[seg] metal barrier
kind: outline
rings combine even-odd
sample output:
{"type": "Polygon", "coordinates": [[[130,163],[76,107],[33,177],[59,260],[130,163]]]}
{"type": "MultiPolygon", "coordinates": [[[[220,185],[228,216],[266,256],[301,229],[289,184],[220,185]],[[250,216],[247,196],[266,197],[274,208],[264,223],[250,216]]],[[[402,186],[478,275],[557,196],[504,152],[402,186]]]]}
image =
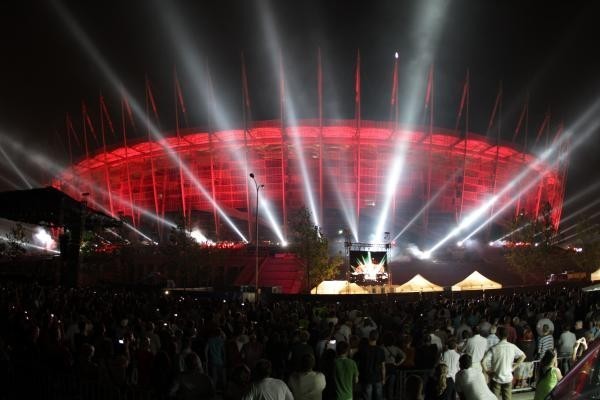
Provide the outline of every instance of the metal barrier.
{"type": "MultiPolygon", "coordinates": [[[[540,375],[540,359],[528,362],[524,362],[515,370],[513,374],[515,378],[513,382],[513,393],[530,391],[534,390],[540,375]],[[522,377],[521,380],[517,378],[522,377]]],[[[409,376],[414,375],[419,376],[423,381],[424,387],[432,374],[433,370],[399,370],[397,373],[397,379],[395,387],[395,395],[393,400],[398,399],[406,398],[406,380],[409,376]]],[[[564,377],[572,365],[570,357],[560,357],[558,360],[558,365],[564,377]]]]}

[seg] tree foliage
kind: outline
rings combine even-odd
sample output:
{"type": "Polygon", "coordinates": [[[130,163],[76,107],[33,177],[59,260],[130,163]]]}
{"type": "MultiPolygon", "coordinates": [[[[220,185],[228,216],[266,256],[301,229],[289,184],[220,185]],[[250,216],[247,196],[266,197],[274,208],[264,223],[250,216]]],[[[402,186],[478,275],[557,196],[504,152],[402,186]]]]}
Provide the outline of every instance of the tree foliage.
{"type": "Polygon", "coordinates": [[[0,253],[4,256],[13,259],[17,258],[23,255],[27,252],[25,245],[28,241],[22,224],[16,223],[5,235],[5,242],[0,243],[0,253]]]}
{"type": "Polygon", "coordinates": [[[593,272],[600,267],[600,228],[597,224],[593,223],[587,218],[582,218],[578,223],[576,229],[577,230],[575,243],[581,248],[581,251],[571,253],[574,261],[579,268],[589,274],[593,272]]]}
{"type": "Polygon", "coordinates": [[[318,226],[315,226],[312,222],[312,216],[310,211],[305,207],[299,210],[293,217],[291,222],[292,238],[292,251],[304,262],[308,272],[306,286],[309,289],[324,280],[335,278],[338,274],[340,265],[344,262],[340,257],[330,257],[329,253],[328,240],[318,226]]]}
{"type": "Polygon", "coordinates": [[[551,217],[551,205],[547,202],[540,211],[540,215],[537,219],[527,214],[523,211],[513,220],[510,226],[510,234],[507,239],[511,243],[506,254],[506,259],[513,271],[519,275],[524,282],[529,277],[544,275],[564,270],[565,264],[565,259],[554,245],[557,237],[551,217]]]}

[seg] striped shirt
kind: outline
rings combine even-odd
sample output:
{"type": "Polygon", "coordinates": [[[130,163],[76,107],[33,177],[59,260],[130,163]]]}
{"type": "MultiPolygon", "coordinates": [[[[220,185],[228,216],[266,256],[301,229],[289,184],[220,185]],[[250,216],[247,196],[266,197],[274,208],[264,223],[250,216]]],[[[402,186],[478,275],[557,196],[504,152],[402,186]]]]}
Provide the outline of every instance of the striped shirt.
{"type": "Polygon", "coordinates": [[[547,350],[553,350],[554,348],[554,339],[552,335],[551,334],[547,334],[547,335],[539,337],[538,340],[537,353],[539,358],[543,357],[547,350]]]}

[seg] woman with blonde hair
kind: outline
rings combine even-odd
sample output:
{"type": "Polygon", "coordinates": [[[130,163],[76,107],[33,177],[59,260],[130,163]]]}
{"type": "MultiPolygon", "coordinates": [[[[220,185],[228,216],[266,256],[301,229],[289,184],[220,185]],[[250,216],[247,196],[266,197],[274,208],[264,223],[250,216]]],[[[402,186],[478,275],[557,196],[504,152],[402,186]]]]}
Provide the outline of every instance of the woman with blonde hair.
{"type": "Polygon", "coordinates": [[[453,378],[447,377],[448,373],[448,366],[443,363],[439,363],[436,367],[432,376],[427,381],[425,391],[425,400],[454,400],[456,397],[453,378]]]}

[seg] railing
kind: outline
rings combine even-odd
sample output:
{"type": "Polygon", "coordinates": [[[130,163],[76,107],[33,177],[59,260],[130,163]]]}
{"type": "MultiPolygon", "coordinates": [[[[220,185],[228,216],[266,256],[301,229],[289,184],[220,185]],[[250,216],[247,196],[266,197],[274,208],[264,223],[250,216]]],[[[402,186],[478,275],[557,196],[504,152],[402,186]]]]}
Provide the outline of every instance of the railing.
{"type": "MultiPolygon", "coordinates": [[[[513,382],[513,393],[530,391],[534,390],[540,375],[540,360],[534,360],[534,361],[522,363],[514,372],[515,379],[513,382]],[[523,377],[520,380],[516,377],[523,377]]],[[[393,399],[402,399],[406,397],[406,380],[409,376],[414,375],[419,376],[423,381],[423,385],[426,385],[427,381],[432,374],[434,370],[398,370],[397,375],[393,399]]],[[[560,357],[558,360],[558,365],[564,377],[572,365],[570,357],[560,357]]]]}

